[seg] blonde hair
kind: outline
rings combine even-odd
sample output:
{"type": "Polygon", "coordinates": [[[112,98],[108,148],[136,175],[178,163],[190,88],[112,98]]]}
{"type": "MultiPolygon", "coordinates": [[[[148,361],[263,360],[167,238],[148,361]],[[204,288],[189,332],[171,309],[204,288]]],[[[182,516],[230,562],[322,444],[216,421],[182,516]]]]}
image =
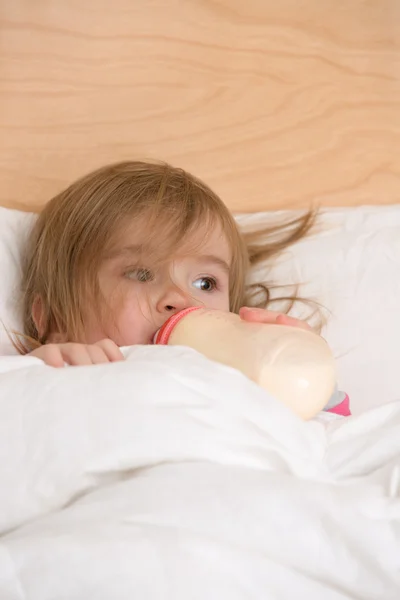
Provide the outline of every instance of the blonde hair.
{"type": "MultiPolygon", "coordinates": [[[[247,280],[251,267],[272,257],[308,233],[314,221],[314,213],[310,211],[296,219],[255,232],[241,233],[232,215],[219,197],[203,182],[181,169],[162,163],[131,161],[103,167],[81,178],[51,200],[39,215],[30,238],[23,270],[22,297],[24,334],[16,338],[14,344],[22,354],[46,342],[48,335],[54,330],[63,332],[69,341],[80,341],[84,340],[85,310],[89,298],[99,311],[102,305],[97,274],[104,257],[111,252],[120,232],[134,218],[145,217],[147,230],[163,256],[171,256],[200,224],[219,224],[229,244],[232,256],[229,281],[230,311],[237,312],[242,305],[267,306],[271,301],[269,289],[263,282],[248,286],[247,280]],[[39,332],[32,315],[32,307],[39,298],[43,317],[39,332]]],[[[294,294],[285,298],[292,305],[298,296],[294,294]]]]}

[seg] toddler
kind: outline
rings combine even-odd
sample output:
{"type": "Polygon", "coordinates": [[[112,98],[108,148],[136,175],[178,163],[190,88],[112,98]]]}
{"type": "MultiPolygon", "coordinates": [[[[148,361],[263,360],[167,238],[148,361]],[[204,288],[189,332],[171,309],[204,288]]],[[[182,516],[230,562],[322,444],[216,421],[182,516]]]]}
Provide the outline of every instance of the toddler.
{"type": "MultiPolygon", "coordinates": [[[[313,224],[314,216],[311,212],[280,226],[253,233],[241,233],[233,217],[218,196],[204,183],[185,171],[166,164],[135,161],[106,166],[78,180],[50,201],[39,216],[31,236],[23,276],[23,297],[24,335],[17,337],[15,343],[21,353],[37,356],[50,366],[85,365],[124,360],[119,347],[137,344],[150,344],[155,333],[172,314],[189,306],[204,306],[208,308],[236,312],[245,320],[289,325],[308,328],[308,324],[282,313],[266,310],[270,304],[269,289],[263,282],[247,286],[249,271],[255,264],[270,258],[306,234],[313,224]]],[[[337,392],[326,409],[341,414],[349,414],[347,397],[337,392]]]]}

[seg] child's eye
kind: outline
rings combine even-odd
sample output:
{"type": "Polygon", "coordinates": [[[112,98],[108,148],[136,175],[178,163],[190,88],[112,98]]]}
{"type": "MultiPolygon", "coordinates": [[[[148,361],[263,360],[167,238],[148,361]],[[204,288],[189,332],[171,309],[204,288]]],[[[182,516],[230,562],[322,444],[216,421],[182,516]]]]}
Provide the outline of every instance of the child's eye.
{"type": "Polygon", "coordinates": [[[215,279],[211,277],[201,277],[193,282],[194,287],[202,291],[210,292],[215,290],[217,287],[217,283],[215,279]]]}
{"type": "Polygon", "coordinates": [[[136,280],[137,281],[141,283],[144,283],[149,282],[154,280],[154,274],[149,270],[145,268],[134,268],[136,269],[131,269],[126,272],[125,275],[130,279],[136,280]]]}

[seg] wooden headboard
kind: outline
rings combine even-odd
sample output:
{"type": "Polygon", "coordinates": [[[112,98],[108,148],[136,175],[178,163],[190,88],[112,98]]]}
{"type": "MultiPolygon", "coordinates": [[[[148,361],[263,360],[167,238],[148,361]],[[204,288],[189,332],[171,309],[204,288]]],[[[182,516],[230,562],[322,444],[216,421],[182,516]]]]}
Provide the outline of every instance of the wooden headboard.
{"type": "Polygon", "coordinates": [[[103,164],[124,159],[160,158],[189,170],[209,183],[235,212],[305,207],[314,202],[332,206],[400,202],[400,2],[391,0],[0,0],[0,205],[36,209],[75,178],[103,164]]]}

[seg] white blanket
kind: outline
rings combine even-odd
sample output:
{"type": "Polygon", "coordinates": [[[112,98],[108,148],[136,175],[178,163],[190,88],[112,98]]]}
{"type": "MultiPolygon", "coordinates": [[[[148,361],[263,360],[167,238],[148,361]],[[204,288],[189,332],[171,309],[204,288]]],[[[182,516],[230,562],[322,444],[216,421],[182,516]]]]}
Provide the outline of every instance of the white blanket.
{"type": "Polygon", "coordinates": [[[234,370],[212,363],[188,348],[140,347],[128,349],[126,362],[102,366],[53,369],[30,357],[0,358],[0,600],[249,600],[311,600],[368,599],[399,600],[400,588],[400,402],[388,404],[360,416],[323,423],[315,421],[304,424],[261,389],[234,370]]]}

